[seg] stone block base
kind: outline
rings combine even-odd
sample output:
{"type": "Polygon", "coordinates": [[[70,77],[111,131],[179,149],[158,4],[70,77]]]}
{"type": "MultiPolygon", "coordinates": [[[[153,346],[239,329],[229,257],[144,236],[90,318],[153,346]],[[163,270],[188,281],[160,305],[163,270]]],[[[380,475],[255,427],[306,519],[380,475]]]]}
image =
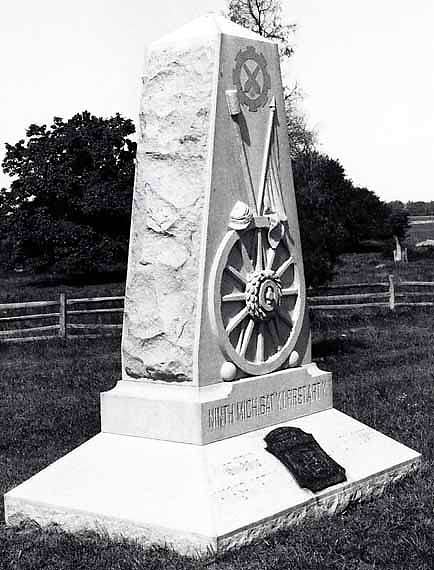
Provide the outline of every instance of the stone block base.
{"type": "Polygon", "coordinates": [[[263,376],[249,377],[233,382],[219,382],[210,386],[175,385],[166,383],[121,381],[111,390],[101,394],[101,432],[193,444],[206,444],[295,419],[302,416],[322,411],[333,407],[332,394],[332,373],[320,370],[313,362],[303,366],[271,373],[263,376]]]}
{"type": "Polygon", "coordinates": [[[381,493],[385,486],[418,466],[421,457],[418,453],[334,409],[330,409],[278,425],[296,426],[313,435],[326,452],[346,470],[348,480],[317,493],[299,487],[292,475],[276,458],[265,450],[264,438],[276,425],[205,445],[196,445],[106,433],[99,434],[5,495],[6,522],[11,525],[29,517],[43,526],[54,522],[71,531],[103,528],[111,534],[141,539],[145,544],[157,543],[169,545],[180,552],[195,556],[224,551],[298,522],[305,517],[337,512],[353,501],[381,493]]]}

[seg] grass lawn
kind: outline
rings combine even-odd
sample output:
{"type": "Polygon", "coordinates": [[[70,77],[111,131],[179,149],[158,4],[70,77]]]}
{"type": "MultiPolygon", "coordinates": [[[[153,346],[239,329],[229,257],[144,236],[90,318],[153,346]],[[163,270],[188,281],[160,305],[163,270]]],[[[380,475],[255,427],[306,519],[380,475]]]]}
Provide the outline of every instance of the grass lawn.
{"type": "Polygon", "coordinates": [[[407,238],[406,242],[412,245],[414,245],[419,242],[424,241],[428,239],[434,239],[434,221],[431,221],[433,217],[429,217],[430,221],[428,222],[411,225],[409,229],[407,238]]]}
{"type": "Polygon", "coordinates": [[[429,254],[416,258],[412,257],[412,253],[409,254],[409,263],[400,265],[396,267],[391,253],[390,257],[386,258],[380,253],[366,253],[354,254],[355,253],[342,255],[336,268],[336,273],[332,283],[346,284],[357,283],[370,283],[381,282],[388,283],[388,275],[394,274],[404,281],[429,281],[434,282],[434,255],[429,257],[429,254]]]}
{"type": "MultiPolygon", "coordinates": [[[[72,535],[55,528],[42,530],[30,523],[19,528],[10,528],[0,525],[0,568],[9,570],[100,569],[249,569],[253,570],[326,569],[432,569],[434,564],[433,531],[434,464],[433,459],[434,437],[434,321],[430,312],[411,312],[401,310],[395,314],[332,316],[315,314],[313,318],[314,356],[320,367],[334,373],[335,407],[423,453],[423,469],[388,489],[383,498],[354,505],[338,516],[313,520],[207,562],[190,560],[160,548],[147,550],[126,540],[112,541],[104,534],[87,533],[72,535]]],[[[56,341],[0,346],[1,424],[0,491],[5,492],[84,441],[99,431],[99,393],[114,385],[120,374],[120,338],[90,340],[56,341]]]]}
{"type": "Polygon", "coordinates": [[[125,277],[121,272],[93,277],[93,282],[85,281],[83,277],[55,277],[45,274],[40,274],[5,272],[0,274],[0,303],[25,302],[40,300],[47,301],[58,300],[60,292],[65,292],[67,296],[72,298],[106,296],[123,296],[125,289],[125,277]]]}

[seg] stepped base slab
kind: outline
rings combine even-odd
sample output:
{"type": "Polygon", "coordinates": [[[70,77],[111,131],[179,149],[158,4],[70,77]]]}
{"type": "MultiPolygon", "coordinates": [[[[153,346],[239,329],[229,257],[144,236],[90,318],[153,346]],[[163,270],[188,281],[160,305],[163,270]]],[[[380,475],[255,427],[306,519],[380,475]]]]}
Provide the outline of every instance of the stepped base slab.
{"type": "Polygon", "coordinates": [[[276,458],[265,450],[264,438],[276,425],[205,445],[197,445],[106,433],[99,434],[5,495],[6,519],[9,525],[27,518],[35,519],[41,526],[56,522],[67,530],[104,529],[114,536],[138,538],[144,542],[166,544],[183,553],[191,555],[204,555],[248,543],[271,532],[298,522],[305,517],[336,512],[346,507],[349,502],[382,492],[385,486],[418,466],[420,454],[334,409],[330,409],[278,425],[296,426],[313,435],[326,452],[346,470],[347,481],[316,493],[300,488],[291,474],[276,458]]]}

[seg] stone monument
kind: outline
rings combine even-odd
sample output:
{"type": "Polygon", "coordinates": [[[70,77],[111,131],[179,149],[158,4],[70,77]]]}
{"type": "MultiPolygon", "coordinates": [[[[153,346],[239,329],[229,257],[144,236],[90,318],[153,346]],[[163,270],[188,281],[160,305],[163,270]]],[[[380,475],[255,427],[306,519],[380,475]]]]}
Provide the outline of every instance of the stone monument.
{"type": "Polygon", "coordinates": [[[151,46],[144,78],[122,342],[122,378],[114,389],[101,395],[101,433],[5,495],[7,523],[30,517],[42,524],[57,522],[67,529],[104,528],[112,533],[170,545],[181,552],[192,554],[222,551],[298,521],[306,515],[333,512],[364,496],[381,492],[385,485],[417,466],[421,455],[332,408],[332,374],[319,370],[311,359],[311,345],[300,239],[292,178],[277,45],[216,15],[201,18],[151,46]]]}

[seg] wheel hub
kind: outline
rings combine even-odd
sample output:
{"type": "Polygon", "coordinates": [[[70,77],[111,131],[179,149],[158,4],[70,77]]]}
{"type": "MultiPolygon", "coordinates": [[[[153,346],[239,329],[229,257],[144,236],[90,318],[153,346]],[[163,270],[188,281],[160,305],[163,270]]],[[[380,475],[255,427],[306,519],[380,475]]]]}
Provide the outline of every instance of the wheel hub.
{"type": "Polygon", "coordinates": [[[246,305],[250,315],[258,320],[265,320],[271,318],[275,313],[280,303],[281,295],[281,280],[275,275],[274,271],[268,270],[260,270],[253,273],[248,279],[246,289],[246,305]]]}

